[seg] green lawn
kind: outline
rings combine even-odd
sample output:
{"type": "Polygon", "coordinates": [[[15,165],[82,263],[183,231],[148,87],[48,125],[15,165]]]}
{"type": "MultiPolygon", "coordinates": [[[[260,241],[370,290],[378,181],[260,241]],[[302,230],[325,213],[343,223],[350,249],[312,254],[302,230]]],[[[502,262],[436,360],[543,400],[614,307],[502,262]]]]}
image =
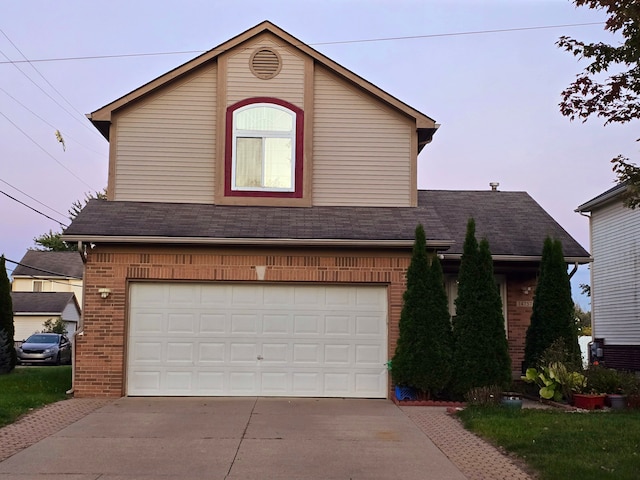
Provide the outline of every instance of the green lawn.
{"type": "Polygon", "coordinates": [[[5,375],[0,375],[0,426],[14,422],[18,417],[32,409],[67,398],[65,392],[71,388],[72,376],[71,366],[41,366],[37,367],[18,367],[12,373],[5,375]]]}
{"type": "Polygon", "coordinates": [[[522,459],[539,474],[539,479],[565,479],[574,478],[582,480],[601,479],[619,480],[638,479],[640,474],[640,410],[620,411],[597,411],[586,413],[569,412],[557,409],[545,410],[526,409],[514,410],[497,407],[470,407],[458,413],[466,428],[515,454],[522,459]]]}

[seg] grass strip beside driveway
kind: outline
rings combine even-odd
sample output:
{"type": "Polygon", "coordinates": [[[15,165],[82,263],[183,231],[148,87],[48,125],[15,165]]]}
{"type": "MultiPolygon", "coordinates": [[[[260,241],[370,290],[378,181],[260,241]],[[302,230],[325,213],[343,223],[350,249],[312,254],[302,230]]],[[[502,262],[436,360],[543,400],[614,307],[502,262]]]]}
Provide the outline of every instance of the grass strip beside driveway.
{"type": "Polygon", "coordinates": [[[71,388],[72,378],[72,371],[71,366],[40,366],[36,367],[19,367],[9,374],[0,375],[0,427],[13,422],[19,417],[33,409],[67,398],[66,392],[71,388]]]}
{"type": "Polygon", "coordinates": [[[544,410],[530,409],[516,410],[497,407],[470,407],[458,413],[465,427],[519,457],[540,474],[539,478],[543,480],[578,478],[582,480],[603,479],[620,480],[637,479],[640,471],[640,410],[620,411],[570,412],[562,410],[544,410]]]}

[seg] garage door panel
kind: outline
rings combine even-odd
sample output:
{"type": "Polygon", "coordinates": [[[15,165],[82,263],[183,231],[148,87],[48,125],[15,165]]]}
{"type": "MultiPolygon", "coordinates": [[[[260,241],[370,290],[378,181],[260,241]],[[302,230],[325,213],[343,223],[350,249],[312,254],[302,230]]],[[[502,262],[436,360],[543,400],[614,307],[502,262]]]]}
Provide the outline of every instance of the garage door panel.
{"type": "Polygon", "coordinates": [[[264,313],[262,317],[262,334],[267,335],[291,335],[291,317],[288,313],[282,313],[264,313]]]}
{"type": "Polygon", "coordinates": [[[330,314],[324,316],[324,334],[327,336],[348,336],[351,334],[351,330],[350,326],[352,322],[350,322],[350,317],[346,315],[340,315],[330,314]]]}
{"type": "Polygon", "coordinates": [[[217,335],[226,333],[227,316],[223,314],[201,313],[199,319],[199,333],[203,335],[212,334],[217,335]]]}
{"type": "Polygon", "coordinates": [[[132,395],[190,395],[387,397],[387,376],[386,287],[307,285],[205,284],[135,283],[131,285],[127,383],[127,394],[132,395]]]}
{"type": "Polygon", "coordinates": [[[166,361],[168,364],[185,363],[183,364],[193,365],[195,361],[194,349],[197,345],[191,342],[190,343],[178,342],[167,342],[167,350],[166,361]]]}
{"type": "Polygon", "coordinates": [[[192,336],[199,332],[196,327],[198,323],[196,313],[168,313],[168,320],[167,333],[172,335],[187,334],[192,336]]]}
{"type": "Polygon", "coordinates": [[[259,332],[258,329],[259,319],[259,315],[256,313],[252,314],[235,314],[231,315],[231,335],[243,334],[247,334],[252,336],[256,336],[259,332]]]}
{"type": "Polygon", "coordinates": [[[230,356],[229,361],[233,363],[255,363],[258,359],[258,354],[257,345],[254,343],[234,343],[236,342],[230,344],[229,352],[230,356]]]}
{"type": "Polygon", "coordinates": [[[198,363],[202,365],[213,364],[221,364],[225,362],[225,351],[227,351],[226,344],[223,342],[210,342],[200,341],[198,344],[198,363]]]}
{"type": "Polygon", "coordinates": [[[136,317],[136,322],[132,325],[133,333],[136,334],[145,335],[162,334],[164,329],[163,328],[165,315],[163,313],[155,312],[138,311],[136,317]]]}

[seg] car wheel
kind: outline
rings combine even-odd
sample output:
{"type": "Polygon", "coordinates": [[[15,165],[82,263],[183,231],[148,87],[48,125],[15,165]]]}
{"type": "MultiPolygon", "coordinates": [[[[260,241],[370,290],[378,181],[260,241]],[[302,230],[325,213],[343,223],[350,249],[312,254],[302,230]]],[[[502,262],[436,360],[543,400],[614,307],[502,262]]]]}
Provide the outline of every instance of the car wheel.
{"type": "Polygon", "coordinates": [[[61,365],[61,355],[59,352],[56,358],[55,365],[61,365]]]}

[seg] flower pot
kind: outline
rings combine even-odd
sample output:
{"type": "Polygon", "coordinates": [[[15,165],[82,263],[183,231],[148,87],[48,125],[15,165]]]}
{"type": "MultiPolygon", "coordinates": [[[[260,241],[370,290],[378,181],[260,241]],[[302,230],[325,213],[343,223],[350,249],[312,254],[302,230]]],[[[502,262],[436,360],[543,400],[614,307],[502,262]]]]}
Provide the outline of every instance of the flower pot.
{"type": "Polygon", "coordinates": [[[605,405],[605,395],[595,394],[573,394],[574,407],[589,410],[602,409],[605,405]]]}
{"type": "Polygon", "coordinates": [[[501,405],[511,409],[521,409],[523,402],[520,394],[515,392],[502,392],[501,405]]]}
{"type": "Polygon", "coordinates": [[[606,400],[608,406],[613,409],[625,409],[627,406],[627,396],[620,394],[608,394],[606,400]]]}

